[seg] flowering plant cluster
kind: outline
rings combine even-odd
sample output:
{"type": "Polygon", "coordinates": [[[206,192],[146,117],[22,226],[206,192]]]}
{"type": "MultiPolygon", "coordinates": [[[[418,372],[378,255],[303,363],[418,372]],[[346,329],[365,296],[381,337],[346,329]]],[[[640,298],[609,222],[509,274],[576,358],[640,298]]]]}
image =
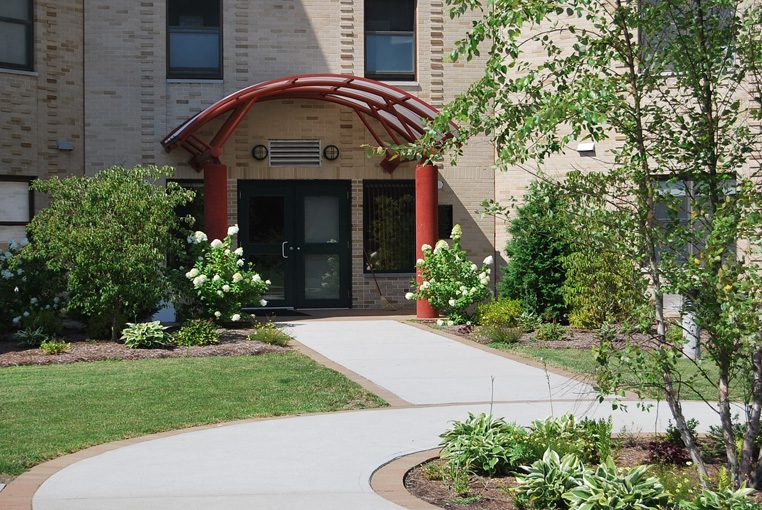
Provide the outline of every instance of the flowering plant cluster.
{"type": "Polygon", "coordinates": [[[192,284],[196,295],[209,317],[217,321],[241,321],[241,307],[257,303],[261,306],[266,306],[267,302],[262,297],[269,288],[270,280],[265,280],[253,270],[253,265],[244,261],[242,248],[232,249],[233,237],[239,232],[238,225],[228,228],[228,234],[223,240],[215,239],[210,243],[203,232],[196,232],[188,237],[188,242],[201,248],[194,266],[184,275],[192,284]]]}
{"type": "Polygon", "coordinates": [[[467,310],[474,304],[484,301],[490,294],[489,288],[491,268],[493,261],[492,256],[485,258],[481,266],[469,261],[467,252],[460,246],[462,231],[460,225],[455,225],[451,234],[453,242],[452,248],[445,240],[439,240],[434,248],[428,245],[422,245],[423,257],[416,262],[421,278],[421,283],[413,282],[413,291],[406,294],[408,300],[426,299],[441,314],[449,317],[448,321],[440,321],[439,324],[463,324],[471,321],[467,310]]]}
{"type": "Polygon", "coordinates": [[[30,243],[24,238],[20,243],[10,242],[8,251],[0,250],[0,326],[19,328],[42,329],[45,334],[50,335],[60,332],[61,325],[60,312],[65,302],[61,279],[47,268],[44,262],[38,259],[25,247],[30,243]]]}

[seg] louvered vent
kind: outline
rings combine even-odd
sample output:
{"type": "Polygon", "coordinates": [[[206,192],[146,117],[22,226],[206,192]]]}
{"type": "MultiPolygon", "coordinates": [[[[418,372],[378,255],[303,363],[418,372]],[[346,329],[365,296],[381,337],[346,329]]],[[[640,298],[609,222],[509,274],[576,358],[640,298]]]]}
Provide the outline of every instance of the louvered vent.
{"type": "Polygon", "coordinates": [[[269,140],[269,163],[271,167],[309,167],[321,165],[321,145],[320,140],[269,140]]]}

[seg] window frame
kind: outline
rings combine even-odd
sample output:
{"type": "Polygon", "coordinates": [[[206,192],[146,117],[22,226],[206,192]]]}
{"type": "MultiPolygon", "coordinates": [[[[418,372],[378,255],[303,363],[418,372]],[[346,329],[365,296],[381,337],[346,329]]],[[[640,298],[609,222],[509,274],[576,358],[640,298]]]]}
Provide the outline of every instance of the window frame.
{"type": "MultiPolygon", "coordinates": [[[[411,266],[408,270],[400,268],[382,270],[378,269],[369,269],[366,257],[366,244],[369,239],[369,216],[366,211],[369,205],[368,199],[368,186],[394,183],[395,184],[406,184],[411,186],[412,193],[415,202],[415,179],[396,179],[392,180],[374,179],[364,179],[362,182],[362,215],[363,235],[362,239],[363,261],[363,274],[367,275],[371,274],[393,276],[394,275],[414,275],[416,271],[415,264],[415,237],[413,240],[413,256],[410,262],[411,266]]],[[[413,214],[413,228],[415,233],[415,214],[413,214]]]]}
{"type": "Polygon", "coordinates": [[[413,27],[413,31],[375,31],[366,29],[367,21],[364,13],[363,22],[363,46],[364,52],[363,56],[364,62],[364,77],[373,80],[389,82],[416,82],[418,77],[418,0],[414,0],[413,27]],[[368,67],[368,45],[367,43],[368,35],[412,35],[413,43],[412,54],[413,52],[412,73],[370,73],[368,67]]]}
{"type": "Polygon", "coordinates": [[[0,218],[0,226],[26,226],[33,220],[35,209],[34,192],[31,186],[36,177],[11,175],[0,175],[0,183],[5,182],[26,182],[28,186],[28,221],[6,221],[0,218]]]}
{"type": "Polygon", "coordinates": [[[26,26],[26,35],[25,39],[27,54],[27,60],[25,64],[19,64],[0,61],[0,68],[5,69],[9,69],[25,71],[34,71],[34,56],[34,0],[27,0],[27,10],[28,19],[24,20],[16,18],[11,18],[0,16],[0,21],[10,23],[26,26]]]}
{"type": "Polygon", "coordinates": [[[173,71],[171,64],[171,30],[169,13],[171,0],[167,0],[165,16],[166,20],[165,26],[166,30],[166,44],[165,48],[166,64],[166,78],[173,80],[224,80],[224,30],[223,7],[223,0],[219,0],[219,67],[217,73],[198,72],[194,72],[188,68],[183,68],[179,71],[173,71]]]}

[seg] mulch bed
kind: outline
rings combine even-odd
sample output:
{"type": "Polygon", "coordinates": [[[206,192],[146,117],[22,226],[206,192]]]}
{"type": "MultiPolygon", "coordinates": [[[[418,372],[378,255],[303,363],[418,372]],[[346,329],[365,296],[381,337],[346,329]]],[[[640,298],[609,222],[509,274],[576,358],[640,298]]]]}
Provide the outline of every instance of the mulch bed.
{"type": "Polygon", "coordinates": [[[176,347],[161,349],[131,349],[120,343],[109,341],[96,341],[84,339],[83,335],[71,332],[65,335],[63,340],[72,344],[69,352],[56,355],[47,355],[37,348],[31,348],[20,345],[10,336],[0,337],[0,367],[27,365],[44,365],[65,364],[88,361],[113,360],[126,360],[195,357],[256,355],[271,352],[282,352],[289,349],[245,339],[252,329],[220,329],[220,341],[219,345],[184,347],[176,347]]]}

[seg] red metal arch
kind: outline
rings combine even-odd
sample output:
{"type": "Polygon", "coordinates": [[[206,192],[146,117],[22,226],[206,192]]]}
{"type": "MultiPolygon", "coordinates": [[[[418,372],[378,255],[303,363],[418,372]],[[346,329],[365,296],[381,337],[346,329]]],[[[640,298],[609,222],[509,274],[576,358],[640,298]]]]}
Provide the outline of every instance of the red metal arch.
{"type": "MultiPolygon", "coordinates": [[[[217,162],[224,145],[255,103],[272,100],[295,99],[320,100],[342,105],[354,110],[380,147],[387,147],[387,143],[368,121],[368,117],[377,120],[393,143],[414,142],[424,134],[426,122],[433,120],[439,113],[433,106],[401,89],[374,80],[346,75],[324,74],[312,74],[286,77],[257,84],[240,90],[222,99],[194,116],[176,128],[161,141],[167,153],[180,146],[192,155],[191,164],[199,170],[207,162],[217,162]],[[227,113],[228,117],[209,143],[197,137],[198,131],[209,122],[227,113]]],[[[381,167],[390,172],[399,163],[398,159],[391,160],[388,155],[381,167]]],[[[452,123],[450,132],[441,134],[442,138],[451,136],[457,127],[452,123]]]]}

